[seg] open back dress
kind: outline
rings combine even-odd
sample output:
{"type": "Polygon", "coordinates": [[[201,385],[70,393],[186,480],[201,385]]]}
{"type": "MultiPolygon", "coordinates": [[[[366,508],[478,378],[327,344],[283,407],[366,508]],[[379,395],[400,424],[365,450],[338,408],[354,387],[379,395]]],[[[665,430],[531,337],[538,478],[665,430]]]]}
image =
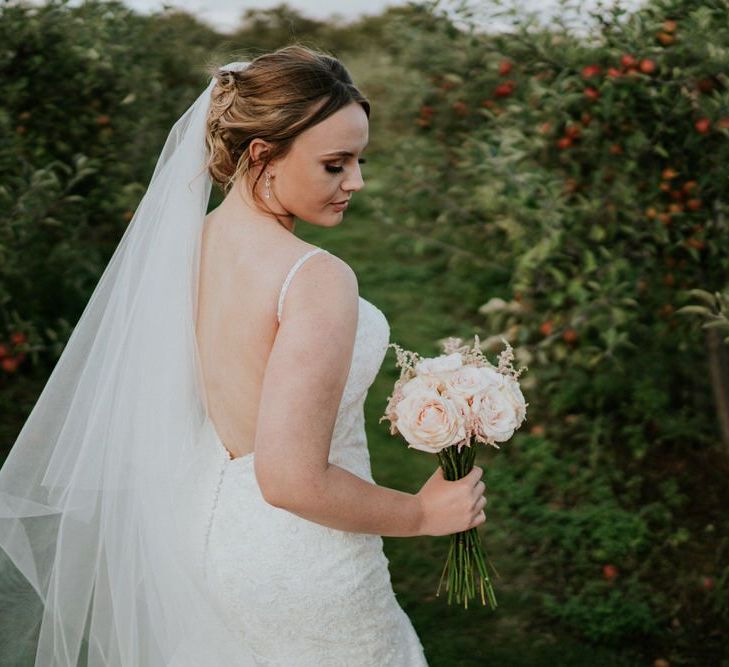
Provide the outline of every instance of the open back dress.
{"type": "MultiPolygon", "coordinates": [[[[204,459],[196,479],[194,514],[191,522],[201,570],[215,604],[230,629],[253,654],[262,667],[427,667],[423,648],[411,622],[395,598],[381,536],[329,528],[267,503],[257,483],[253,464],[255,452],[233,459],[220,439],[210,418],[206,420],[202,432],[204,459]]],[[[337,413],[328,460],[373,484],[364,420],[364,404],[368,390],[381,367],[389,342],[390,328],[385,315],[371,303],[359,296],[359,315],[351,365],[337,413]]],[[[280,321],[286,291],[300,265],[322,248],[315,248],[298,259],[287,275],[279,294],[278,315],[280,321]]]]}

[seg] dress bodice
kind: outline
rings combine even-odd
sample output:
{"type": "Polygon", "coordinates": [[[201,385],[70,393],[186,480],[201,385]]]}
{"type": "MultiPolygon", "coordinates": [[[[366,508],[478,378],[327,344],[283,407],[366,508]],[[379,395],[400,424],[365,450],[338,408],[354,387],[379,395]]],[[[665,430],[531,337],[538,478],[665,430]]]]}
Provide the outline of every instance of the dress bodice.
{"type": "Polygon", "coordinates": [[[388,321],[382,311],[364,298],[359,297],[359,315],[350,368],[335,422],[330,450],[329,462],[338,465],[372,481],[364,422],[364,405],[368,390],[376,378],[386,353],[390,337],[390,329],[388,321]]]}

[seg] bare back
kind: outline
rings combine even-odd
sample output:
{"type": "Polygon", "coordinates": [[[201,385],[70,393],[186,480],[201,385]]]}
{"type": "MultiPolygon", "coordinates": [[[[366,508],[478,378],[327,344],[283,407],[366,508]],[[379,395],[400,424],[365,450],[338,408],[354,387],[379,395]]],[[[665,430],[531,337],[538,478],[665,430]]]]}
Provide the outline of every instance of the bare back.
{"type": "Polygon", "coordinates": [[[239,458],[253,452],[263,379],[278,327],[277,316],[278,299],[288,272],[300,257],[315,247],[303,241],[287,230],[265,225],[249,225],[224,215],[216,216],[215,211],[207,216],[202,234],[196,335],[205,386],[208,414],[223,444],[233,458],[239,458]]]}

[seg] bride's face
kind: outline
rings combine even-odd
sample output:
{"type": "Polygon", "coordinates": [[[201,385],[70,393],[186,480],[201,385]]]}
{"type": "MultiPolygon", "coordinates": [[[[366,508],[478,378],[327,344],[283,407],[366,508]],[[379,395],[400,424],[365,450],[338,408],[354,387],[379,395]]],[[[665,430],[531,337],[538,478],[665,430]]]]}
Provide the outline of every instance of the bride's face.
{"type": "Polygon", "coordinates": [[[368,142],[368,118],[360,103],[352,102],[316,125],[309,128],[296,138],[288,154],[283,158],[271,163],[269,167],[271,174],[271,200],[265,199],[265,173],[259,181],[260,193],[272,210],[278,213],[287,213],[312,224],[323,226],[333,226],[341,222],[346,209],[335,204],[349,199],[364,186],[360,167],[361,155],[368,142]]]}

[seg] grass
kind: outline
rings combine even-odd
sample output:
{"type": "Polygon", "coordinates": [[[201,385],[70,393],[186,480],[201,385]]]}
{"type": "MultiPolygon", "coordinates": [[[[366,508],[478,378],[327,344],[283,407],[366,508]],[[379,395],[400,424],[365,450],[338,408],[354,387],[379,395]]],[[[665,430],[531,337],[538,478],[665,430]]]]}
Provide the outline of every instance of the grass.
{"type": "MultiPolygon", "coordinates": [[[[498,526],[498,498],[489,497],[487,521],[481,528],[485,546],[501,577],[494,582],[499,607],[493,612],[477,603],[466,610],[455,604],[449,607],[444,586],[438,598],[435,594],[448,547],[448,537],[383,538],[396,596],[418,632],[431,667],[465,667],[498,664],[502,667],[580,666],[603,667],[630,667],[646,664],[636,658],[585,643],[558,627],[548,627],[534,621],[539,585],[526,562],[516,562],[509,548],[510,537],[498,526]]],[[[454,334],[466,339],[480,332],[473,305],[462,303],[449,282],[438,257],[412,254],[409,242],[399,240],[355,202],[338,227],[326,229],[297,222],[297,235],[338,255],[352,266],[358,276],[360,295],[372,302],[386,314],[391,328],[391,341],[428,356],[440,353],[437,340],[454,334]]],[[[415,493],[438,466],[434,456],[408,448],[402,438],[389,435],[389,422],[378,423],[399,370],[395,366],[395,352],[390,349],[364,403],[373,476],[379,484],[415,493]]],[[[488,466],[495,452],[480,452],[475,462],[483,467],[488,496],[488,466]]]]}

